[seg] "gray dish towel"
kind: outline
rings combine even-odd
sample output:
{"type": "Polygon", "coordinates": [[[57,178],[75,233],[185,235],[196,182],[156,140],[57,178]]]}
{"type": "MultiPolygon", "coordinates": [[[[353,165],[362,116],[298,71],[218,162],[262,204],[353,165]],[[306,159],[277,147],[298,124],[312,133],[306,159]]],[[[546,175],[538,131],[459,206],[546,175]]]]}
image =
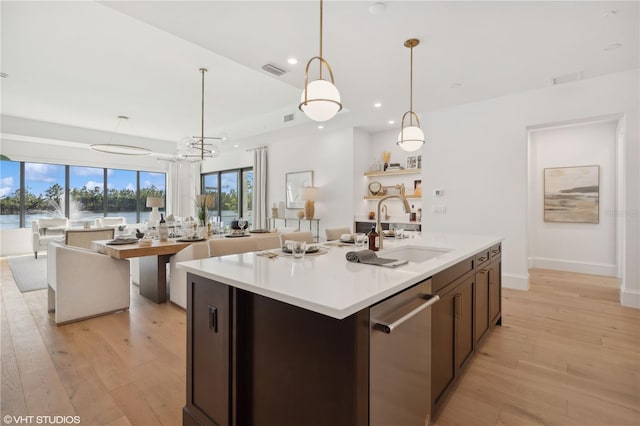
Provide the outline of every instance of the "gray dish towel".
{"type": "Polygon", "coordinates": [[[393,267],[408,263],[406,260],[402,260],[383,258],[379,258],[374,251],[370,250],[361,250],[359,251],[350,251],[346,253],[346,259],[351,262],[369,264],[381,266],[393,267]]]}

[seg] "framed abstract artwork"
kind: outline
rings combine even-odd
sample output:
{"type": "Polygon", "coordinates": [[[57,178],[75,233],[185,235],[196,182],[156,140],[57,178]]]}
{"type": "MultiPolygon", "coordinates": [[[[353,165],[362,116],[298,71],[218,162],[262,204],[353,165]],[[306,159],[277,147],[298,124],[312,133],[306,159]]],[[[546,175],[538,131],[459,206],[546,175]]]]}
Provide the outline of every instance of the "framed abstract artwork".
{"type": "Polygon", "coordinates": [[[313,171],[304,171],[302,172],[298,172],[286,173],[285,191],[286,203],[286,209],[300,209],[305,207],[305,200],[302,199],[302,188],[307,187],[313,187],[313,171]]]}
{"type": "Polygon", "coordinates": [[[591,166],[544,168],[544,222],[591,223],[599,224],[599,165],[591,166]]]}

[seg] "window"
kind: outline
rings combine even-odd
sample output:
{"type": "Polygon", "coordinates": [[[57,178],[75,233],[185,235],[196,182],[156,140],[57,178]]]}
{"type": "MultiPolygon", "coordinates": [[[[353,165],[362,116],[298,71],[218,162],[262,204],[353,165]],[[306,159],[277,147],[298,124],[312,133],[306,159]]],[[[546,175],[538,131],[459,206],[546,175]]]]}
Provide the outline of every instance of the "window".
{"type": "Polygon", "coordinates": [[[65,217],[65,165],[58,165],[35,163],[25,163],[24,168],[24,180],[25,184],[24,197],[25,226],[30,226],[31,221],[43,217],[65,217]]]}
{"type": "Polygon", "coordinates": [[[126,218],[127,223],[138,223],[137,212],[137,172],[128,170],[107,169],[107,216],[121,216],[126,218]]]}
{"type": "Polygon", "coordinates": [[[70,197],[69,218],[75,222],[80,222],[93,219],[104,216],[104,181],[105,169],[99,168],[76,166],[69,166],[70,181],[69,186],[70,197]]]}
{"type": "Polygon", "coordinates": [[[0,229],[15,229],[20,228],[21,205],[20,198],[20,163],[11,161],[0,161],[0,229]]]}
{"type": "Polygon", "coordinates": [[[65,216],[71,219],[74,226],[80,226],[84,220],[92,221],[96,218],[106,216],[124,216],[130,224],[141,222],[149,216],[150,209],[146,209],[146,196],[153,196],[165,198],[166,178],[165,173],[50,164],[4,161],[0,161],[0,229],[12,229],[31,226],[31,221],[41,217],[52,216],[65,216]],[[24,182],[23,189],[20,182],[24,182]]]}
{"type": "Polygon", "coordinates": [[[165,207],[166,205],[166,174],[162,173],[146,172],[140,172],[140,196],[139,200],[140,210],[140,218],[139,222],[143,222],[149,219],[151,208],[146,206],[146,201],[147,197],[162,197],[165,201],[165,207]]]}
{"type": "Polygon", "coordinates": [[[214,195],[214,206],[211,212],[211,216],[218,217],[226,225],[230,225],[231,221],[244,216],[252,224],[252,203],[253,181],[253,172],[251,168],[248,168],[209,173],[202,175],[202,193],[205,193],[214,195]]]}

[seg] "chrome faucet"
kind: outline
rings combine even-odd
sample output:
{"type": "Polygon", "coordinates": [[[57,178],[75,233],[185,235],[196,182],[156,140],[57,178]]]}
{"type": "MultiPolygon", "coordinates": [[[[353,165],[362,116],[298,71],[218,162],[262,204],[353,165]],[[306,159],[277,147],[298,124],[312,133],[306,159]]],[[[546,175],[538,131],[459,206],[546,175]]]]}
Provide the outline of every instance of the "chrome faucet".
{"type": "Polygon", "coordinates": [[[377,204],[377,222],[376,224],[379,235],[379,249],[383,248],[384,233],[382,232],[380,220],[381,208],[381,203],[385,200],[393,198],[397,198],[401,200],[403,204],[403,208],[406,213],[410,213],[411,209],[409,204],[405,196],[404,185],[400,185],[400,195],[395,194],[384,196],[380,198],[377,204]]]}
{"type": "Polygon", "coordinates": [[[389,220],[388,210],[387,205],[382,205],[382,209],[384,212],[384,218],[385,220],[389,220]]]}

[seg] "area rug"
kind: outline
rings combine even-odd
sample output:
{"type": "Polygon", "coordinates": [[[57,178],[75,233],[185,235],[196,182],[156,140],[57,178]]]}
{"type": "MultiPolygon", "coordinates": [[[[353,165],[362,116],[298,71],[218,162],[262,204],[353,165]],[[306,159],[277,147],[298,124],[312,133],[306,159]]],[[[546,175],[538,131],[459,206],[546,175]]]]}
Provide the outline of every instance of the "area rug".
{"type": "Polygon", "coordinates": [[[38,259],[34,259],[33,253],[30,255],[13,257],[9,257],[8,261],[12,274],[17,285],[21,292],[26,292],[45,289],[47,288],[47,259],[46,255],[39,255],[38,259]]]}

